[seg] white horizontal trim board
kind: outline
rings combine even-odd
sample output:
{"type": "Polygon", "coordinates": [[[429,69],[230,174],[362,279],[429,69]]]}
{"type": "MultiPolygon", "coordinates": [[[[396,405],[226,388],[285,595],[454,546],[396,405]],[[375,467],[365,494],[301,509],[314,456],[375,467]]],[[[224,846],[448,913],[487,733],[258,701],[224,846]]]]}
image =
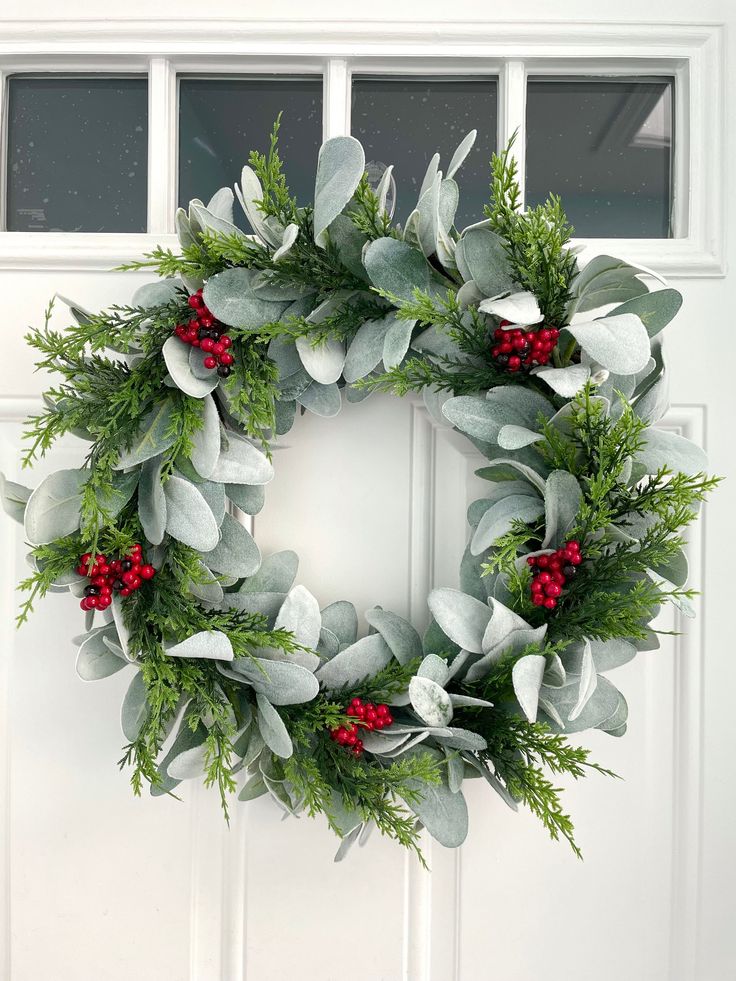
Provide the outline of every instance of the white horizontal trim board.
{"type": "Polygon", "coordinates": [[[457,21],[420,24],[412,22],[356,22],[116,21],[72,21],[0,22],[0,94],[3,74],[22,71],[148,71],[150,76],[149,109],[149,235],[120,235],[0,233],[0,269],[104,270],[138,257],[172,231],[176,194],[176,74],[182,72],[321,72],[324,76],[324,136],[329,137],[350,131],[350,75],[360,71],[403,72],[492,72],[500,75],[499,144],[519,128],[518,152],[523,171],[526,76],[531,73],[668,74],[676,78],[675,239],[581,240],[588,254],[612,251],[673,277],[723,276],[723,178],[724,114],[722,29],[719,25],[457,21]]]}

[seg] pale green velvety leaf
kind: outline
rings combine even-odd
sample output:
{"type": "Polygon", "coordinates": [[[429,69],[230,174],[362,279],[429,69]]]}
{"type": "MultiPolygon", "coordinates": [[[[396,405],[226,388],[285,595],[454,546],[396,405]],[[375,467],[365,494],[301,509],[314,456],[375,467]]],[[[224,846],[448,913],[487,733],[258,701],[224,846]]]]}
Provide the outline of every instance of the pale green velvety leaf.
{"type": "Polygon", "coordinates": [[[526,495],[511,495],[500,500],[491,506],[483,515],[473,536],[471,544],[471,551],[472,555],[478,555],[489,549],[497,540],[511,529],[515,520],[531,522],[544,512],[545,507],[543,502],[538,498],[534,498],[526,495]]]}
{"type": "Polygon", "coordinates": [[[456,262],[465,281],[473,280],[485,297],[492,297],[513,290],[514,284],[512,272],[502,239],[488,228],[471,228],[464,233],[459,242],[456,251],[456,262]]]}
{"type": "Polygon", "coordinates": [[[600,255],[593,258],[580,273],[573,284],[573,305],[576,310],[582,312],[600,307],[610,303],[621,302],[640,296],[648,292],[647,287],[638,277],[641,270],[620,259],[605,255],[600,255]]]}
{"type": "Polygon", "coordinates": [[[448,166],[446,176],[448,179],[453,177],[464,161],[474,144],[477,136],[477,130],[473,129],[465,136],[455,151],[448,166]]]}
{"type": "Polygon", "coordinates": [[[590,643],[588,641],[584,646],[581,664],[581,673],[578,690],[578,700],[568,716],[568,721],[574,721],[581,713],[595,691],[597,685],[598,677],[590,643]]]}
{"type": "Polygon", "coordinates": [[[531,654],[523,657],[516,661],[512,670],[512,679],[515,693],[518,701],[527,718],[531,722],[536,721],[539,693],[546,665],[546,660],[544,656],[531,654]]]}
{"type": "Polygon", "coordinates": [[[150,712],[149,706],[146,695],[146,688],[141,671],[137,671],[134,676],[125,694],[121,709],[121,728],[126,739],[130,744],[136,740],[150,712]]]}
{"type": "Polygon", "coordinates": [[[131,306],[147,308],[169,302],[182,294],[183,290],[183,283],[177,279],[161,279],[143,285],[135,291],[131,300],[131,306]]]}
{"type": "Polygon", "coordinates": [[[166,399],[154,407],[144,419],[138,432],[133,438],[129,447],[122,450],[117,465],[116,469],[127,469],[140,464],[159,455],[172,446],[177,436],[173,422],[173,406],[170,400],[166,399]]]}
{"type": "Polygon", "coordinates": [[[413,320],[401,320],[390,314],[387,318],[389,325],[384,340],[382,355],[384,366],[387,371],[400,364],[407,353],[411,339],[413,330],[417,322],[413,320]]]}
{"type": "Polygon", "coordinates": [[[650,338],[656,336],[676,316],[682,305],[682,296],[677,290],[670,288],[665,288],[640,295],[621,304],[611,311],[609,315],[617,315],[625,313],[633,313],[641,319],[650,338]]]}
{"type": "Polygon", "coordinates": [[[250,659],[242,658],[234,662],[236,673],[246,679],[256,692],[263,693],[272,705],[287,705],[304,703],[315,698],[319,690],[319,682],[313,673],[301,665],[285,661],[255,658],[253,663],[250,659]]]}
{"type": "Polygon", "coordinates": [[[312,379],[323,385],[328,385],[337,381],[341,376],[346,359],[345,346],[343,342],[333,338],[327,338],[324,342],[314,345],[308,337],[298,337],[296,341],[296,349],[303,365],[312,379]]]}
{"type": "Polygon", "coordinates": [[[255,515],[261,511],[265,503],[265,489],[263,485],[250,486],[246,485],[226,484],[225,488],[227,496],[240,510],[249,515],[255,515]]]}
{"type": "Polygon", "coordinates": [[[566,471],[555,470],[546,479],[544,507],[545,513],[546,534],[541,548],[560,548],[565,541],[567,534],[574,524],[582,502],[582,493],[579,483],[573,475],[566,471]]]}
{"type": "Polygon", "coordinates": [[[235,192],[242,207],[255,234],[266,243],[277,248],[280,244],[280,237],[269,223],[266,217],[259,209],[257,202],[263,199],[263,188],[257,176],[251,167],[245,165],[241,171],[241,185],[235,187],[235,192]]]}
{"type": "Polygon", "coordinates": [[[549,688],[543,685],[542,694],[544,701],[550,704],[564,722],[564,726],[560,726],[559,721],[551,718],[551,727],[557,730],[562,729],[566,732],[578,732],[603,725],[616,713],[620,712],[621,694],[605,677],[599,677],[596,689],[579,715],[573,720],[568,719],[578,700],[579,695],[578,686],[570,685],[561,688],[549,688]]]}
{"type": "Polygon", "coordinates": [[[212,474],[220,452],[220,423],[216,405],[213,398],[209,395],[203,399],[203,426],[195,434],[193,438],[193,447],[191,455],[191,461],[200,476],[208,479],[212,474]]]}
{"type": "Polygon", "coordinates": [[[484,633],[491,618],[491,610],[487,605],[472,597],[452,588],[441,588],[431,591],[428,600],[428,605],[438,625],[448,638],[470,652],[481,653],[484,633]]]}
{"type": "Polygon", "coordinates": [[[320,668],[317,672],[318,680],[325,689],[332,690],[353,686],[364,680],[373,676],[388,665],[392,657],[390,648],[379,634],[372,634],[354,643],[338,654],[320,668]]]}
{"type": "Polygon", "coordinates": [[[404,242],[391,238],[380,238],[371,243],[365,251],[364,260],[365,267],[374,286],[404,300],[412,300],[414,288],[429,292],[431,283],[430,268],[421,252],[404,242]]]}
{"type": "Polygon", "coordinates": [[[365,158],[362,146],[355,138],[348,136],[339,136],[328,140],[323,144],[319,152],[315,187],[313,220],[315,241],[319,244],[324,244],[324,233],[331,223],[343,210],[350,201],[365,170],[365,158]]]}
{"type": "Polygon", "coordinates": [[[226,498],[224,485],[213,481],[206,480],[196,484],[197,488],[205,500],[212,513],[219,528],[224,518],[226,506],[226,498]]]}
{"type": "Polygon", "coordinates": [[[412,708],[428,726],[447,726],[451,720],[453,715],[452,705],[449,694],[438,684],[429,678],[416,676],[411,679],[409,686],[409,692],[412,708]]]}
{"type": "Polygon", "coordinates": [[[233,267],[216,274],[207,281],[203,295],[206,305],[217,319],[228,325],[244,329],[256,329],[267,323],[277,321],[292,301],[286,297],[280,300],[267,299],[268,294],[259,294],[258,287],[261,283],[256,270],[239,267],[233,267]]]}
{"type": "Polygon", "coordinates": [[[191,397],[198,398],[203,398],[219,385],[220,378],[215,370],[211,371],[209,378],[198,378],[191,369],[189,355],[190,347],[175,336],[170,336],[163,345],[162,352],[170,376],[177,388],[191,397]]]}
{"type": "Polygon", "coordinates": [[[31,494],[26,505],[24,520],[25,532],[29,543],[35,545],[47,544],[72,534],[79,528],[81,517],[80,511],[84,486],[89,476],[89,470],[59,470],[45,478],[31,494]]]}
{"type": "Polygon", "coordinates": [[[565,398],[571,398],[581,390],[590,377],[590,370],[587,365],[577,364],[562,368],[548,367],[544,366],[534,369],[533,374],[543,380],[555,392],[565,398]]]}
{"type": "Polygon", "coordinates": [[[667,467],[673,472],[680,472],[694,474],[707,471],[707,457],[704,451],[696,444],[682,436],[672,432],[655,428],[647,428],[642,436],[646,444],[636,456],[635,463],[645,473],[654,475],[660,467],[667,467]]]}
{"type": "Polygon", "coordinates": [[[446,660],[431,652],[424,657],[417,671],[417,676],[430,679],[439,685],[444,687],[450,676],[450,670],[446,660]]]}
{"type": "Polygon", "coordinates": [[[515,450],[532,444],[540,441],[544,438],[542,434],[531,430],[523,426],[513,425],[503,425],[498,434],[498,444],[502,449],[509,450],[515,450]]]}
{"type": "Polygon", "coordinates": [[[353,604],[348,601],[343,600],[334,602],[321,611],[322,626],[328,629],[337,636],[341,645],[350,645],[354,643],[357,637],[358,625],[357,613],[353,604]]]}
{"type": "Polygon", "coordinates": [[[329,418],[338,414],[341,408],[341,395],[337,384],[323,385],[313,381],[297,398],[298,402],[308,410],[319,416],[329,418]]]}
{"type": "MultiPolygon", "coordinates": [[[[440,765],[441,784],[426,784],[417,780],[410,783],[410,789],[419,791],[423,798],[418,802],[406,802],[408,807],[414,812],[432,837],[446,847],[458,847],[466,839],[468,828],[468,817],[467,806],[462,792],[453,793],[447,781],[446,766],[440,765]]],[[[442,764],[444,760],[444,755],[435,750],[419,747],[408,751],[408,755],[429,753],[438,764],[442,764]]]]}
{"type": "Polygon", "coordinates": [[[362,260],[363,249],[368,240],[365,234],[361,232],[347,215],[340,214],[332,222],[329,227],[329,236],[331,241],[337,249],[340,262],[354,275],[360,279],[367,280],[367,275],[362,260]]]}
{"type": "Polygon", "coordinates": [[[6,479],[4,474],[0,473],[0,504],[7,515],[20,523],[23,523],[26,503],[32,493],[31,489],[6,479]]]}
{"type": "Polygon", "coordinates": [[[220,631],[202,631],[192,635],[179,643],[165,647],[165,653],[169,656],[185,658],[212,659],[232,661],[234,656],[232,645],[227,635],[220,631]]]}
{"type": "Polygon", "coordinates": [[[383,355],[384,341],[391,322],[385,318],[366,321],[358,329],[348,349],[343,372],[346,382],[352,383],[369,374],[379,363],[383,355]]]}
{"type": "Polygon", "coordinates": [[[95,681],[111,676],[126,667],[127,661],[113,652],[104,642],[105,635],[117,641],[117,633],[113,624],[109,624],[91,631],[80,644],[75,665],[78,676],[85,681],[95,681]]]}
{"type": "Polygon", "coordinates": [[[228,446],[222,449],[214,469],[211,475],[211,480],[219,483],[230,484],[262,485],[268,483],[274,476],[273,467],[264,454],[246,439],[240,438],[232,433],[228,433],[228,446]]]}
{"type": "Polygon", "coordinates": [[[410,623],[394,613],[377,608],[365,612],[365,620],[377,630],[387,643],[397,661],[402,665],[422,655],[422,644],[418,633],[410,623]]]}
{"type": "Polygon", "coordinates": [[[170,476],[163,487],[166,501],[166,531],[174,538],[188,546],[202,552],[208,552],[217,545],[219,536],[217,522],[205,499],[196,486],[183,478],[170,476]]]}
{"type": "Polygon", "coordinates": [[[225,593],[223,601],[223,605],[228,608],[264,615],[273,622],[286,596],[285,592],[258,592],[246,593],[238,592],[236,593],[225,593]]]}
{"type": "Polygon", "coordinates": [[[278,756],[282,758],[289,758],[293,752],[293,747],[291,739],[280,715],[263,694],[256,693],[258,725],[262,736],[269,749],[278,756]]]}
{"type": "Polygon", "coordinates": [[[633,314],[622,314],[582,323],[571,324],[566,329],[572,334],[583,349],[602,366],[610,371],[625,375],[634,374],[646,366],[650,356],[649,338],[641,320],[633,314]]]}
{"type": "Polygon", "coordinates": [[[236,577],[252,576],[259,568],[261,559],[258,547],[248,530],[231,515],[226,513],[220,528],[220,541],[211,549],[199,549],[203,562],[210,568],[220,573],[236,577]]]}
{"type": "Polygon", "coordinates": [[[321,624],[321,617],[318,602],[304,586],[300,585],[295,587],[290,591],[279,612],[275,626],[292,632],[297,643],[313,651],[318,646],[321,624]]]}
{"type": "Polygon", "coordinates": [[[162,459],[158,457],[144,462],[141,469],[138,492],[138,511],[142,527],[148,541],[155,546],[161,544],[166,528],[167,510],[165,493],[160,479],[162,459]]]}
{"type": "Polygon", "coordinates": [[[263,592],[281,592],[286,593],[290,590],[297,573],[299,560],[297,554],[289,549],[273,554],[263,559],[259,570],[253,575],[246,579],[240,588],[240,593],[263,592]]]}

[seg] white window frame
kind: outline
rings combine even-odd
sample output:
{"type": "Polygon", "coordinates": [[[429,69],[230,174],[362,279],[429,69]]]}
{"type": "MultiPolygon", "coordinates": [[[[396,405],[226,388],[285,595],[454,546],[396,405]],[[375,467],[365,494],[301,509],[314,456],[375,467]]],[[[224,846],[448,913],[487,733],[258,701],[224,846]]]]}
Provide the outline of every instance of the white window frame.
{"type": "MultiPolygon", "coordinates": [[[[675,80],[675,131],[673,239],[580,239],[584,257],[609,251],[673,277],[715,277],[724,275],[722,148],[724,144],[723,56],[722,28],[716,25],[450,23],[446,24],[203,23],[192,21],[159,21],[136,23],[86,22],[4,23],[0,43],[0,132],[4,132],[4,80],[17,72],[133,72],[149,74],[148,232],[141,234],[40,233],[0,232],[0,268],[106,269],[139,256],[156,244],[172,245],[177,181],[177,74],[321,73],[324,81],[323,130],[325,138],[349,132],[352,74],[495,75],[499,81],[498,134],[499,147],[518,129],[516,152],[524,175],[526,84],[528,75],[673,76],[675,80]]],[[[0,180],[6,154],[1,146],[0,180]]]]}

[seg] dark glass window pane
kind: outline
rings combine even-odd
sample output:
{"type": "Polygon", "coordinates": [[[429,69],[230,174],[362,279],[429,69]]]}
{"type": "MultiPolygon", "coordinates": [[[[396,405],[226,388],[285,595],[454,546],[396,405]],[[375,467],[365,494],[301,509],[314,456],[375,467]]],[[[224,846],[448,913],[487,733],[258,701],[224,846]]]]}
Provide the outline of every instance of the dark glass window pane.
{"type": "MultiPolygon", "coordinates": [[[[240,182],[241,171],[252,149],[264,152],[268,149],[271,130],[278,115],[282,112],[279,149],[290,190],[301,206],[313,203],[317,156],[322,137],[322,77],[288,77],[182,78],[179,83],[179,204],[184,208],[193,197],[207,201],[219,188],[240,182]]],[[[245,228],[248,222],[236,204],[235,220],[245,228]]]]}
{"type": "Polygon", "coordinates": [[[560,195],[577,237],[665,238],[671,236],[673,117],[673,79],[531,78],[528,83],[527,109],[526,201],[530,206],[543,201],[550,191],[560,195]]]}
{"type": "Polygon", "coordinates": [[[148,129],[147,80],[143,77],[132,78],[41,76],[11,76],[8,85],[7,195],[7,229],[13,231],[112,232],[144,232],[147,226],[147,151],[148,129]]]}
{"type": "Polygon", "coordinates": [[[478,129],[478,136],[473,149],[456,176],[460,189],[460,204],[456,218],[458,229],[483,218],[482,211],[489,198],[490,158],[497,145],[497,79],[487,77],[463,78],[459,77],[355,76],[352,87],[352,134],[364,145],[367,161],[384,166],[393,164],[397,191],[396,219],[403,223],[414,208],[428,162],[437,150],[441,156],[440,168],[446,170],[454,150],[469,130],[478,129]]]}

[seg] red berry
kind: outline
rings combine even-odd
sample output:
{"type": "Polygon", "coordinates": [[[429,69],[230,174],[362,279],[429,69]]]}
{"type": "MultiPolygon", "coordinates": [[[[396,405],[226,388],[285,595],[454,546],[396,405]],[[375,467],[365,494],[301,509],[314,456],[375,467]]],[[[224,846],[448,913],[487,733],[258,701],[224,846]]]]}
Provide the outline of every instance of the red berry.
{"type": "Polygon", "coordinates": [[[539,582],[545,585],[551,581],[551,577],[550,573],[546,572],[539,573],[538,580],[539,582]]]}
{"type": "Polygon", "coordinates": [[[140,576],[145,580],[150,580],[155,576],[156,572],[155,568],[151,564],[146,564],[141,567],[140,572],[140,576]]]}
{"type": "Polygon", "coordinates": [[[217,360],[214,356],[210,355],[205,358],[203,362],[204,366],[209,369],[214,369],[217,365],[217,360]]]}
{"type": "Polygon", "coordinates": [[[196,293],[189,296],[188,300],[188,304],[192,309],[196,310],[203,306],[202,296],[196,293]]]}
{"type": "Polygon", "coordinates": [[[199,322],[202,327],[206,329],[212,328],[215,322],[214,318],[205,307],[205,312],[199,315],[199,322]]]}
{"type": "Polygon", "coordinates": [[[224,346],[218,341],[214,343],[211,349],[213,354],[218,356],[223,354],[225,350],[224,346]]]}
{"type": "Polygon", "coordinates": [[[232,339],[227,335],[222,335],[220,338],[220,342],[225,349],[229,349],[232,345],[232,339]]]}
{"type": "Polygon", "coordinates": [[[556,583],[553,582],[548,584],[544,587],[544,591],[547,597],[558,597],[561,593],[561,587],[556,583]]]}
{"type": "Polygon", "coordinates": [[[540,606],[545,603],[545,598],[542,592],[537,592],[532,595],[532,601],[535,605],[540,606]]]}
{"type": "Polygon", "coordinates": [[[219,363],[222,365],[230,365],[234,363],[235,359],[230,353],[224,351],[219,357],[219,363]]]}
{"type": "Polygon", "coordinates": [[[200,343],[200,347],[203,351],[211,353],[216,343],[210,338],[204,338],[200,343]]]}
{"type": "Polygon", "coordinates": [[[544,601],[544,606],[549,609],[553,609],[556,607],[557,603],[556,599],[552,597],[547,597],[544,601]]]}
{"type": "Polygon", "coordinates": [[[352,699],[351,704],[355,707],[359,707],[363,705],[362,700],[358,697],[356,697],[352,699]]]}
{"type": "Polygon", "coordinates": [[[538,579],[534,579],[531,583],[531,591],[535,594],[543,592],[544,587],[542,583],[538,579]]]}

